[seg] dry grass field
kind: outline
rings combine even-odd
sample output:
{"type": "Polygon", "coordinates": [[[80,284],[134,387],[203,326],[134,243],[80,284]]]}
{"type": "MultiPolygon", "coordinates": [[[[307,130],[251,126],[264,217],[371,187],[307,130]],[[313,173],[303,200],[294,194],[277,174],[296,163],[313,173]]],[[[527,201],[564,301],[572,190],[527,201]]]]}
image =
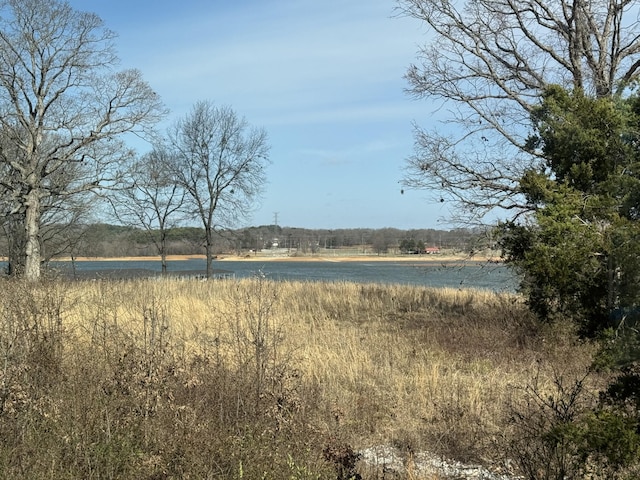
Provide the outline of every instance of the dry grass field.
{"type": "Polygon", "coordinates": [[[569,327],[537,325],[518,296],[484,292],[343,283],[285,283],[259,278],[219,281],[140,280],[71,282],[55,281],[35,285],[3,280],[0,304],[0,478],[275,479],[438,478],[437,473],[422,474],[412,466],[421,452],[486,466],[496,472],[511,473],[527,455],[538,456],[528,435],[555,417],[545,404],[545,398],[574,398],[574,409],[593,400],[591,394],[602,379],[587,373],[594,347],[578,340],[569,327]],[[386,446],[402,454],[403,469],[367,465],[357,453],[374,446],[386,446]]]}

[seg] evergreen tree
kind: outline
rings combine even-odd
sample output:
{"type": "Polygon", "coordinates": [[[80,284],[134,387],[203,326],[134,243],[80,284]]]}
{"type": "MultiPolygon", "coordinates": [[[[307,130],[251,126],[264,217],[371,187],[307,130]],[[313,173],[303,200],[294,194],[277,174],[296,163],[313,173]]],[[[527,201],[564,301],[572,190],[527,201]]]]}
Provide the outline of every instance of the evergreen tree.
{"type": "Polygon", "coordinates": [[[523,274],[522,290],[526,294],[532,309],[543,319],[552,320],[560,316],[579,321],[584,334],[593,335],[605,328],[619,325],[622,320],[629,321],[639,307],[640,295],[640,229],[638,213],[640,196],[639,101],[637,97],[620,100],[608,98],[589,98],[579,91],[571,93],[554,86],[545,91],[541,104],[532,114],[535,130],[528,143],[530,150],[545,160],[540,168],[527,170],[518,184],[531,213],[525,221],[512,221],[502,224],[502,246],[507,260],[523,274]]]}
{"type": "Polygon", "coordinates": [[[548,432],[573,446],[581,462],[591,461],[607,474],[615,476],[626,468],[637,463],[640,455],[640,337],[637,327],[640,316],[640,218],[638,214],[640,193],[640,102],[636,96],[625,99],[588,98],[579,91],[570,93],[556,86],[546,90],[541,103],[532,116],[536,132],[529,140],[529,149],[545,160],[541,168],[528,170],[519,181],[520,191],[531,211],[528,221],[502,223],[502,246],[507,262],[516,267],[524,277],[521,286],[532,309],[544,320],[552,321],[562,317],[579,323],[583,335],[601,337],[603,350],[594,363],[594,367],[612,369],[614,376],[609,386],[601,392],[599,405],[577,417],[559,430],[548,432]]]}

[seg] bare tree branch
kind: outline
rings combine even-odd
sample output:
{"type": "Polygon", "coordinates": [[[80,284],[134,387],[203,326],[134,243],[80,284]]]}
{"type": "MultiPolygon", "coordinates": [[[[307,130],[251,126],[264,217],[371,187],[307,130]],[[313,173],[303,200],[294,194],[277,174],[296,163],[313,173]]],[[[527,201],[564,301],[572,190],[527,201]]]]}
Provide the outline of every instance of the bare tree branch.
{"type": "Polygon", "coordinates": [[[133,162],[127,174],[126,179],[108,199],[116,217],[122,223],[143,228],[161,256],[162,273],[167,272],[167,237],[169,229],[177,225],[183,217],[182,210],[186,193],[174,173],[172,167],[176,164],[170,152],[161,147],[155,147],[152,151],[133,162]]]}
{"type": "Polygon", "coordinates": [[[186,205],[192,218],[198,219],[203,225],[206,237],[205,246],[207,253],[207,276],[211,274],[213,236],[215,229],[228,227],[250,214],[254,203],[262,192],[265,181],[265,170],[269,160],[269,147],[266,131],[250,127],[244,118],[240,118],[231,108],[226,106],[219,107],[205,101],[196,104],[190,113],[176,123],[169,136],[176,160],[174,174],[180,185],[187,193],[186,205]]]}
{"type": "Polygon", "coordinates": [[[113,47],[114,34],[104,27],[100,18],[93,14],[75,11],[65,2],[54,0],[4,0],[0,5],[0,127],[4,138],[0,151],[0,162],[10,169],[13,189],[20,194],[15,199],[25,212],[26,244],[26,277],[36,279],[40,277],[41,246],[40,229],[44,204],[95,189],[114,180],[120,172],[118,166],[131,155],[121,138],[123,134],[148,132],[164,113],[160,99],[144,81],[140,73],[134,70],[114,72],[117,60],[113,47]],[[56,183],[56,179],[63,179],[65,183],[56,183]]]}
{"type": "Polygon", "coordinates": [[[431,42],[419,49],[417,64],[409,66],[406,76],[409,94],[418,99],[435,100],[450,108],[451,115],[440,131],[424,130],[415,126],[416,146],[414,154],[408,161],[403,184],[408,187],[429,190],[436,197],[452,202],[453,210],[475,221],[495,209],[505,209],[521,214],[522,202],[518,200],[517,179],[529,168],[541,168],[540,159],[525,148],[531,126],[530,113],[546,86],[557,84],[598,97],[623,95],[629,84],[637,79],[640,71],[640,32],[635,3],[631,0],[478,0],[463,3],[450,0],[397,0],[397,13],[415,18],[428,25],[431,42]]]}

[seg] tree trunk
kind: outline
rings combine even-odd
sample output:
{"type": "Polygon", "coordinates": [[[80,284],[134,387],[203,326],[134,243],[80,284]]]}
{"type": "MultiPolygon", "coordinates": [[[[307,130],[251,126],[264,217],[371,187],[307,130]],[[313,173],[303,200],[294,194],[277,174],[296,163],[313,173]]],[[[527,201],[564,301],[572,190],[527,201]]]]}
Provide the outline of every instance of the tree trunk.
{"type": "Polygon", "coordinates": [[[207,241],[205,246],[206,256],[206,278],[209,279],[212,277],[212,262],[213,258],[212,251],[212,244],[208,241],[207,241]]]}
{"type": "MultiPolygon", "coordinates": [[[[212,264],[213,258],[213,235],[212,230],[208,225],[205,231],[205,243],[206,265],[206,278],[211,280],[213,272],[212,264]]],[[[211,218],[207,224],[210,225],[212,224],[211,218]]]]}
{"type": "Polygon", "coordinates": [[[163,251],[161,255],[161,272],[164,276],[167,272],[167,266],[166,253],[163,251]]]}
{"type": "Polygon", "coordinates": [[[163,276],[167,273],[167,248],[166,246],[167,242],[166,238],[167,234],[163,223],[161,221],[160,226],[160,241],[159,241],[161,261],[161,270],[163,276]]]}
{"type": "Polygon", "coordinates": [[[41,270],[40,265],[41,261],[40,242],[40,233],[39,229],[40,225],[41,206],[39,193],[37,189],[33,189],[27,194],[27,198],[25,203],[26,207],[25,229],[26,239],[25,252],[26,254],[24,275],[27,280],[36,281],[41,277],[41,270]]]}

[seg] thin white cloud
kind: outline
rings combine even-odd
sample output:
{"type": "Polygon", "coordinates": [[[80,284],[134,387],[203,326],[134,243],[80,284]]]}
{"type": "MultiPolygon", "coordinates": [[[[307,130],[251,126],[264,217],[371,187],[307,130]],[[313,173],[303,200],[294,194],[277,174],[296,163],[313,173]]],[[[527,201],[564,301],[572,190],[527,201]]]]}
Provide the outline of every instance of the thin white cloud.
{"type": "Polygon", "coordinates": [[[308,149],[304,148],[299,150],[299,153],[319,157],[326,157],[330,156],[346,158],[352,156],[355,152],[359,155],[386,151],[397,147],[397,144],[378,140],[373,140],[368,142],[350,146],[348,148],[340,149],[308,149]]]}
{"type": "Polygon", "coordinates": [[[328,149],[326,148],[301,148],[295,153],[302,158],[311,158],[319,160],[322,164],[337,166],[361,161],[364,159],[369,159],[372,154],[379,154],[392,151],[403,146],[398,142],[387,140],[376,139],[370,141],[351,144],[343,148],[328,149]]]}
{"type": "Polygon", "coordinates": [[[255,7],[217,13],[215,6],[195,17],[178,18],[165,25],[150,25],[135,34],[143,43],[139,45],[141,68],[152,84],[165,96],[170,107],[177,108],[203,98],[209,98],[260,114],[271,113],[266,120],[275,124],[350,120],[380,115],[396,115],[410,103],[402,94],[402,75],[413,54],[412,47],[415,32],[407,31],[407,21],[390,18],[392,2],[364,0],[345,2],[335,0],[327,2],[291,2],[283,1],[252,3],[255,7]],[[389,105],[389,98],[395,99],[399,105],[389,105]],[[344,108],[345,102],[357,105],[344,108]],[[367,107],[357,106],[358,102],[366,103],[367,107]]]}
{"type": "Polygon", "coordinates": [[[409,103],[381,101],[377,103],[372,103],[347,106],[341,105],[327,105],[319,104],[305,108],[298,108],[290,105],[286,108],[269,108],[261,105],[261,110],[256,110],[256,114],[253,119],[262,125],[270,127],[286,125],[304,126],[304,125],[332,123],[336,125],[358,122],[362,127],[369,123],[397,120],[409,122],[419,111],[419,105],[409,103]]]}
{"type": "Polygon", "coordinates": [[[415,60],[416,44],[425,38],[420,24],[412,20],[392,18],[394,0],[186,0],[177,3],[166,0],[70,0],[76,7],[97,12],[120,36],[118,47],[125,67],[138,67],[172,110],[167,124],[185,114],[196,101],[206,99],[231,106],[251,124],[266,127],[272,147],[268,186],[261,207],[255,213],[255,224],[271,224],[274,212],[280,212],[283,224],[315,228],[405,226],[419,227],[430,223],[434,213],[422,208],[416,209],[420,202],[409,194],[400,195],[397,181],[401,175],[400,166],[412,147],[411,122],[415,119],[423,125],[437,117],[427,103],[412,101],[402,92],[406,84],[402,77],[408,65],[415,60]]]}

